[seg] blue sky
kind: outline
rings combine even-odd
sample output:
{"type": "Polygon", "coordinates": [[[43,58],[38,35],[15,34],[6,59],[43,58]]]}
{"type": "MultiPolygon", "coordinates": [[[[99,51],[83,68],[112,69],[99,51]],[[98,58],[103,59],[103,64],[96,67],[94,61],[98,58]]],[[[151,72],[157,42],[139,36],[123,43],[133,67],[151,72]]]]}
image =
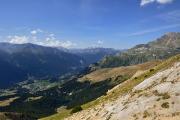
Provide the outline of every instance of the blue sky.
{"type": "Polygon", "coordinates": [[[81,48],[90,47],[110,47],[120,49],[129,48],[137,44],[146,43],[155,39],[168,32],[180,32],[180,0],[0,0],[0,41],[5,42],[17,43],[19,44],[23,43],[30,42],[42,45],[56,46],[71,47],[81,48]]]}

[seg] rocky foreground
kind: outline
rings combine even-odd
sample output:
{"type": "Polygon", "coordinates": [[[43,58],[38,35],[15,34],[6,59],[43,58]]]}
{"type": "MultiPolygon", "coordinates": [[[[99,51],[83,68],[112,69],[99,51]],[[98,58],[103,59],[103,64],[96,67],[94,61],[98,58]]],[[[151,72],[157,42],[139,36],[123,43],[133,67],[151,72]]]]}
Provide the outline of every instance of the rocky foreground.
{"type": "Polygon", "coordinates": [[[180,120],[180,62],[176,62],[174,66],[163,71],[157,73],[151,77],[146,79],[141,83],[133,88],[133,90],[127,94],[122,96],[119,96],[117,100],[107,102],[104,104],[97,105],[96,107],[85,110],[74,114],[68,118],[65,119],[68,120],[180,120]]]}

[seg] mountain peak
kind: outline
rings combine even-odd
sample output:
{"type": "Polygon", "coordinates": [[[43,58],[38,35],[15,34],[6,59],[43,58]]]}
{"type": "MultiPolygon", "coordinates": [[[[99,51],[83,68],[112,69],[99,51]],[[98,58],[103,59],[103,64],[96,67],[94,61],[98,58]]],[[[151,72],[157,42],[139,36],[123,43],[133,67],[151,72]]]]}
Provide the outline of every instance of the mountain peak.
{"type": "Polygon", "coordinates": [[[159,47],[168,48],[179,48],[180,46],[180,33],[178,32],[170,32],[168,33],[167,33],[155,41],[151,42],[150,41],[150,45],[154,47],[158,47],[159,49],[159,47]]]}
{"type": "Polygon", "coordinates": [[[164,34],[166,35],[164,36],[174,36],[180,34],[180,32],[169,32],[164,34]]]}

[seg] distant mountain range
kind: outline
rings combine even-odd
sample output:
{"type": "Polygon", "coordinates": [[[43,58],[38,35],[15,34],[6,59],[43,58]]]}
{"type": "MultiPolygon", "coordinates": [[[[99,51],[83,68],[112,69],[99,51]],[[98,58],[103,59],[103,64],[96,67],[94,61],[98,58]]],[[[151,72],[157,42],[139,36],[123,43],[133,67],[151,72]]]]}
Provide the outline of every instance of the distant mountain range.
{"type": "Polygon", "coordinates": [[[0,43],[0,77],[1,79],[0,84],[0,88],[4,88],[18,82],[31,78],[35,79],[47,77],[55,77],[63,75],[69,73],[77,72],[83,69],[90,64],[98,61],[108,54],[113,54],[115,53],[113,49],[106,49],[102,48],[96,49],[88,49],[90,52],[82,50],[78,50],[78,52],[75,52],[75,50],[68,50],[68,51],[57,49],[58,48],[46,47],[37,45],[28,43],[29,44],[16,44],[4,43],[0,43]],[[86,57],[86,56],[90,56],[91,57],[86,57]]]}
{"type": "MultiPolygon", "coordinates": [[[[119,96],[119,94],[129,93],[132,88],[144,80],[161,71],[167,69],[167,67],[171,67],[174,63],[179,62],[180,56],[175,54],[180,54],[179,43],[180,33],[168,33],[158,39],[147,44],[138,45],[130,49],[123,51],[117,51],[113,52],[113,49],[98,48],[77,50],[79,49],[67,50],[67,49],[43,47],[31,44],[16,45],[4,43],[1,44],[0,51],[0,69],[2,73],[0,75],[1,79],[0,84],[3,88],[3,84],[9,86],[13,83],[19,83],[14,86],[7,89],[0,90],[0,101],[2,101],[0,105],[0,112],[14,113],[15,112],[35,118],[48,117],[41,120],[51,120],[51,118],[60,120],[80,110],[92,107],[107,100],[114,99],[119,96]],[[94,54],[95,57],[99,53],[104,53],[105,50],[106,55],[101,55],[106,57],[94,64],[88,66],[94,70],[84,69],[88,64],[85,55],[90,56],[94,54]],[[73,74],[64,77],[62,76],[54,80],[53,78],[45,79],[38,79],[40,74],[43,77],[48,75],[50,76],[63,75],[68,72],[80,71],[79,74],[73,74]],[[13,79],[13,77],[17,77],[21,78],[22,76],[26,78],[31,76],[36,77],[35,79],[23,81],[25,79],[13,79]],[[23,46],[30,46],[27,51],[23,46]],[[175,56],[167,60],[163,60],[171,56],[175,56]],[[54,65],[64,66],[60,68],[54,65]],[[42,68],[46,71],[40,71],[40,68],[42,68]],[[22,70],[33,70],[27,72],[22,70]],[[43,61],[48,61],[45,65],[43,61]],[[47,116],[54,114],[53,116],[47,117],[47,116]],[[76,67],[76,69],[72,69],[72,67],[76,67]],[[56,68],[55,72],[53,68],[56,68]],[[37,71],[39,75],[36,75],[37,71]],[[32,67],[32,69],[27,69],[32,67]],[[8,77],[12,79],[7,79],[8,77]],[[144,64],[137,64],[142,63],[144,64]],[[136,64],[138,65],[131,65],[136,64]],[[127,67],[120,67],[125,66],[127,67]]],[[[158,79],[164,82],[165,77],[158,79]]],[[[176,76],[179,74],[172,73],[176,76]]],[[[172,81],[171,84],[176,83],[172,81]]],[[[77,119],[82,117],[78,117],[77,119]]]]}
{"type": "Polygon", "coordinates": [[[148,43],[146,44],[141,44],[137,45],[134,47],[118,54],[114,56],[110,56],[106,57],[99,62],[95,66],[96,68],[101,67],[109,67],[126,66],[141,63],[153,60],[160,59],[165,59],[172,56],[180,53],[180,33],[171,32],[173,33],[168,33],[164,35],[156,40],[148,43]]]}
{"type": "Polygon", "coordinates": [[[36,79],[42,78],[57,77],[70,73],[78,72],[82,70],[86,67],[93,63],[96,63],[90,66],[91,69],[105,68],[122,66],[126,66],[145,62],[157,59],[165,59],[176,54],[180,53],[180,33],[168,33],[154,41],[144,44],[137,45],[130,49],[122,51],[109,48],[97,48],[77,49],[73,49],[57,48],[41,46],[33,44],[27,43],[29,44],[20,44],[0,43],[0,77],[1,79],[0,84],[0,88],[6,87],[18,82],[31,78],[36,79]]]}

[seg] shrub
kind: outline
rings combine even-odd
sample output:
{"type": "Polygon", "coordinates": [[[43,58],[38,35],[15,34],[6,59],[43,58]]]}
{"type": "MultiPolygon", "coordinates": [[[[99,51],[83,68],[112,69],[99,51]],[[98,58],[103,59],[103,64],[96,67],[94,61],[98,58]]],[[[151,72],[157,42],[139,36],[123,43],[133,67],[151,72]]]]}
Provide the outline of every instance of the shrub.
{"type": "Polygon", "coordinates": [[[157,96],[162,96],[162,99],[169,99],[170,97],[170,96],[167,92],[165,93],[160,93],[156,90],[152,92],[154,93],[153,94],[157,96]]]}
{"type": "Polygon", "coordinates": [[[150,72],[153,72],[154,70],[155,69],[150,69],[150,72]]]}
{"type": "Polygon", "coordinates": [[[155,101],[160,101],[162,99],[160,98],[159,98],[155,101]]]}
{"type": "Polygon", "coordinates": [[[161,107],[164,108],[169,108],[169,104],[170,103],[166,102],[162,104],[161,107]]]}
{"type": "Polygon", "coordinates": [[[161,81],[162,82],[164,82],[167,78],[168,77],[163,77],[161,81]]]}
{"type": "Polygon", "coordinates": [[[147,78],[148,76],[149,75],[145,75],[144,78],[147,78]]]}
{"type": "Polygon", "coordinates": [[[169,99],[170,97],[171,96],[167,93],[162,94],[163,97],[161,98],[165,99],[169,99]]]}
{"type": "Polygon", "coordinates": [[[160,96],[158,91],[156,90],[154,90],[153,93],[154,95],[159,96],[160,96]]]}
{"type": "Polygon", "coordinates": [[[73,108],[71,112],[71,114],[74,113],[78,112],[82,110],[83,110],[81,106],[77,106],[73,108]]]}
{"type": "Polygon", "coordinates": [[[143,92],[143,90],[135,90],[135,93],[139,93],[143,92]]]}
{"type": "Polygon", "coordinates": [[[146,111],[144,111],[143,118],[145,118],[151,115],[146,111]]]}

